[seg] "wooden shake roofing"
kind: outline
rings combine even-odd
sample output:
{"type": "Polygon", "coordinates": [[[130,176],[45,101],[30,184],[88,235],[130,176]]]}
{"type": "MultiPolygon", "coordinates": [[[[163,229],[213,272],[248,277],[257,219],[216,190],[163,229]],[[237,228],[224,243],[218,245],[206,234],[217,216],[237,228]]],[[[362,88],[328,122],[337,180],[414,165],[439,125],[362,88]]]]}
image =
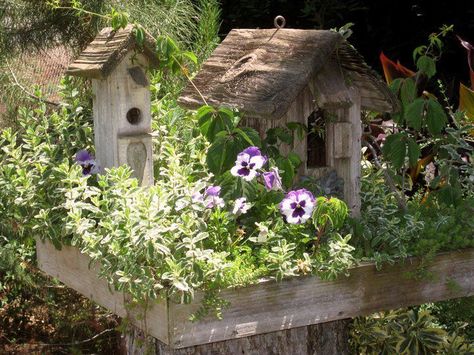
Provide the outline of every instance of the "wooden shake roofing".
{"type": "Polygon", "coordinates": [[[81,76],[96,79],[103,79],[108,76],[129,51],[136,50],[143,53],[149,59],[152,66],[157,64],[157,58],[155,50],[155,41],[149,34],[145,32],[145,38],[142,48],[138,45],[134,35],[133,25],[129,24],[126,28],[115,31],[110,27],[104,28],[72,64],[68,68],[67,73],[71,75],[81,76]]]}
{"type": "MultiPolygon", "coordinates": [[[[272,29],[233,29],[203,65],[201,70],[193,80],[195,84],[206,100],[208,104],[219,106],[223,105],[237,108],[245,113],[247,117],[278,119],[284,115],[298,95],[318,74],[328,62],[337,62],[347,84],[354,86],[359,90],[363,108],[388,112],[397,110],[397,101],[385,83],[365,62],[355,49],[339,33],[324,30],[272,29]]],[[[189,108],[195,108],[204,104],[200,94],[189,84],[180,98],[180,103],[189,108]]]]}

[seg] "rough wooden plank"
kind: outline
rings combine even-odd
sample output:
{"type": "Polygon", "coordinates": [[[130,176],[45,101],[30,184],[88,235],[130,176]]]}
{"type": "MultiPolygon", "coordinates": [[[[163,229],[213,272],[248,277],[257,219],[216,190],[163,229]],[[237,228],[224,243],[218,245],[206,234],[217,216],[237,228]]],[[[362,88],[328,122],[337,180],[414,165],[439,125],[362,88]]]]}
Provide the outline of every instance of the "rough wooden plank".
{"type": "MultiPolygon", "coordinates": [[[[284,29],[277,30],[273,29],[252,30],[248,29],[232,30],[223,42],[219,45],[194,79],[194,83],[201,91],[209,104],[218,106],[223,105],[234,107],[246,113],[247,117],[251,118],[280,119],[287,111],[298,95],[315,73],[321,69],[342,38],[339,34],[329,31],[284,29]]],[[[202,104],[202,100],[192,86],[187,86],[180,100],[183,105],[194,108],[202,104]]]]}
{"type": "MultiPolygon", "coordinates": [[[[420,262],[420,258],[410,258],[399,264],[385,266],[379,271],[371,264],[364,264],[350,270],[350,278],[342,277],[335,281],[323,281],[316,277],[300,277],[288,279],[280,283],[268,281],[249,287],[224,290],[221,295],[232,304],[223,313],[223,320],[208,317],[198,322],[189,322],[189,316],[199,308],[202,295],[198,293],[196,299],[189,305],[170,303],[159,302],[146,312],[147,331],[154,337],[174,348],[179,348],[233,339],[365,315],[378,311],[443,300],[474,295],[474,248],[437,255],[425,271],[433,275],[433,279],[421,279],[409,278],[407,274],[416,272],[420,262]]],[[[49,243],[37,242],[39,267],[44,271],[57,278],[69,286],[121,316],[127,315],[122,295],[110,291],[105,281],[97,278],[97,265],[89,269],[89,258],[79,253],[77,249],[65,246],[62,251],[58,251],[49,243]]],[[[139,327],[143,327],[143,322],[132,317],[132,321],[139,327]]]]}
{"type": "Polygon", "coordinates": [[[360,180],[361,168],[360,164],[361,160],[361,144],[362,128],[360,118],[360,96],[356,88],[349,88],[349,92],[353,104],[348,108],[332,109],[328,111],[330,115],[330,120],[327,124],[327,157],[328,165],[336,171],[338,176],[344,180],[344,199],[351,211],[352,216],[357,217],[360,213],[360,180]],[[352,137],[348,148],[351,152],[350,157],[338,157],[335,151],[339,143],[335,126],[343,121],[351,125],[352,137]]]}
{"type": "MultiPolygon", "coordinates": [[[[94,137],[97,161],[102,169],[116,167],[126,162],[125,153],[126,148],[123,144],[119,145],[120,136],[141,137],[145,134],[151,132],[150,92],[148,88],[136,83],[129,74],[129,69],[134,68],[138,65],[146,66],[147,61],[145,57],[141,55],[135,56],[129,52],[108,78],[103,80],[92,80],[93,94],[94,137]],[[127,112],[135,107],[140,110],[140,119],[132,125],[127,119],[127,112]]],[[[149,161],[149,167],[146,181],[153,184],[152,176],[151,159],[152,154],[151,139],[142,140],[147,148],[149,161]]],[[[127,142],[126,138],[122,143],[127,142]]]]}
{"type": "Polygon", "coordinates": [[[310,83],[310,87],[313,93],[314,98],[318,107],[325,109],[334,108],[348,107],[352,105],[343,73],[339,65],[336,61],[329,61],[317,74],[314,79],[310,83]]]}
{"type": "Polygon", "coordinates": [[[69,287],[75,290],[121,317],[125,317],[127,313],[124,306],[124,299],[123,294],[111,291],[106,280],[98,279],[98,268],[96,264],[92,264],[89,270],[90,259],[86,256],[80,253],[78,249],[73,247],[63,246],[61,251],[56,250],[50,242],[37,240],[37,260],[39,268],[51,276],[57,278],[69,287]]]}
{"type": "Polygon", "coordinates": [[[126,28],[115,31],[110,27],[102,29],[96,37],[80,55],[67,69],[67,74],[96,79],[103,79],[107,77],[131,50],[144,55],[148,59],[150,66],[155,66],[159,63],[155,51],[155,39],[145,31],[143,46],[138,47],[133,30],[134,26],[130,24],[126,28]]]}
{"type": "Polygon", "coordinates": [[[99,271],[99,265],[93,263],[90,265],[90,258],[80,252],[77,248],[69,246],[63,246],[61,251],[57,250],[51,243],[47,241],[43,242],[38,239],[36,245],[38,266],[43,271],[49,275],[56,278],[69,287],[73,289],[117,315],[124,318],[128,318],[133,324],[142,329],[146,328],[152,335],[165,342],[168,342],[168,331],[167,302],[163,301],[159,302],[154,302],[146,312],[139,308],[128,308],[127,303],[127,298],[123,293],[115,291],[108,285],[107,281],[98,277],[99,271]],[[141,316],[146,315],[146,323],[141,316]]]}
{"type": "Polygon", "coordinates": [[[160,355],[197,355],[220,354],[275,355],[289,354],[306,355],[329,355],[333,354],[342,355],[346,355],[350,354],[348,341],[349,337],[349,327],[351,320],[343,320],[313,325],[268,333],[213,343],[200,345],[178,349],[174,349],[165,344],[158,342],[156,346],[156,353],[160,355]]]}
{"type": "Polygon", "coordinates": [[[231,302],[230,308],[224,311],[222,321],[210,318],[194,323],[188,321],[189,315],[199,307],[199,300],[194,301],[191,305],[170,304],[170,325],[172,329],[171,346],[178,348],[271,332],[368,314],[378,311],[466,296],[474,295],[474,248],[439,255],[426,270],[434,275],[434,280],[418,280],[405,276],[410,272],[415,272],[420,260],[412,257],[404,263],[386,266],[378,272],[373,264],[362,265],[351,270],[350,277],[328,282],[315,277],[302,277],[285,280],[281,283],[270,281],[257,285],[240,289],[224,291],[222,296],[231,302]]]}
{"type": "Polygon", "coordinates": [[[345,41],[338,48],[335,52],[333,57],[335,61],[339,63],[343,69],[346,79],[350,86],[354,86],[358,89],[361,96],[361,104],[364,109],[385,112],[395,112],[399,110],[399,104],[398,100],[379,75],[366,64],[362,56],[349,43],[345,41]]]}
{"type": "Polygon", "coordinates": [[[133,169],[133,177],[137,178],[141,186],[150,186],[154,184],[152,152],[152,138],[151,134],[139,134],[135,135],[118,136],[118,161],[119,165],[127,164],[133,169]]]}
{"type": "Polygon", "coordinates": [[[334,125],[334,158],[340,159],[341,158],[350,158],[352,155],[352,150],[353,146],[352,145],[354,137],[353,138],[352,132],[353,128],[351,123],[347,122],[336,122],[334,125]]]}
{"type": "MultiPolygon", "coordinates": [[[[232,30],[204,64],[201,70],[193,81],[209,104],[216,106],[224,105],[238,108],[251,118],[278,119],[287,112],[301,90],[313,80],[318,80],[317,85],[312,87],[315,100],[338,105],[350,104],[347,95],[336,87],[345,87],[340,82],[346,82],[359,88],[365,88],[370,96],[378,100],[367,99],[364,92],[363,103],[370,109],[380,109],[384,111],[393,111],[397,105],[397,100],[377,74],[366,64],[361,56],[339,35],[331,31],[283,29],[240,29],[232,30]],[[327,65],[326,71],[321,69],[327,65]]],[[[180,99],[180,103],[187,107],[196,108],[205,103],[192,85],[188,85],[180,99]]]]}

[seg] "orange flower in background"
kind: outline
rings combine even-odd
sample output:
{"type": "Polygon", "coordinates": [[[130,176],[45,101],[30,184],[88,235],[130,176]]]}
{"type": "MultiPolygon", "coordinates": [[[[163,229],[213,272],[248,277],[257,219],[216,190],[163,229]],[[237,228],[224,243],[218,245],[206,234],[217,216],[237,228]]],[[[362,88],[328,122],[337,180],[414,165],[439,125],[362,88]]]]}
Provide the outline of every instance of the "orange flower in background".
{"type": "Polygon", "coordinates": [[[389,84],[394,80],[398,78],[407,78],[415,75],[415,72],[409,69],[404,66],[398,61],[396,63],[385,56],[385,55],[382,51],[379,57],[381,62],[385,78],[388,84],[389,84]]]}
{"type": "Polygon", "coordinates": [[[474,64],[474,46],[469,43],[458,36],[456,36],[458,40],[459,40],[461,44],[467,51],[467,57],[470,74],[471,89],[474,90],[474,70],[473,66],[474,64]]]}
{"type": "Polygon", "coordinates": [[[468,119],[474,122],[474,67],[473,69],[474,61],[474,46],[468,42],[464,40],[458,36],[456,36],[459,41],[463,47],[467,50],[467,57],[470,75],[471,88],[461,83],[459,91],[459,109],[465,112],[468,119]]]}

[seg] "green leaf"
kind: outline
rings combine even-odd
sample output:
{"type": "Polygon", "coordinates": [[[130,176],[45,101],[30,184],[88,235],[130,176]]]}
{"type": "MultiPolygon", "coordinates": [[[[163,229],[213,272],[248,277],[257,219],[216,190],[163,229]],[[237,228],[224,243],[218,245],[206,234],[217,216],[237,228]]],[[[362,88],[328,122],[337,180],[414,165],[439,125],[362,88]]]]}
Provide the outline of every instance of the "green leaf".
{"type": "Polygon", "coordinates": [[[261,139],[259,133],[254,129],[250,127],[241,127],[240,130],[247,135],[247,136],[253,143],[252,145],[259,147],[263,146],[262,145],[261,139]]]}
{"type": "Polygon", "coordinates": [[[247,133],[243,131],[243,130],[239,128],[236,128],[232,131],[235,133],[241,136],[250,146],[254,146],[255,144],[252,140],[247,134],[247,133]]]}
{"type": "Polygon", "coordinates": [[[299,122],[288,122],[286,125],[288,129],[294,132],[296,132],[296,136],[299,141],[303,140],[308,130],[306,125],[299,122]]]}
{"type": "Polygon", "coordinates": [[[291,188],[295,174],[295,168],[290,159],[282,157],[280,157],[276,162],[278,169],[279,167],[281,177],[283,185],[287,188],[291,188]]]}
{"type": "Polygon", "coordinates": [[[217,136],[220,132],[224,132],[231,131],[234,127],[233,114],[231,110],[230,113],[225,110],[221,109],[217,112],[213,109],[206,106],[205,105],[200,114],[198,110],[198,117],[201,117],[198,122],[200,126],[201,132],[205,135],[209,142],[213,142],[217,136]]]}
{"type": "Polygon", "coordinates": [[[417,68],[424,73],[430,78],[436,74],[436,65],[435,61],[431,57],[424,55],[418,59],[417,64],[417,68]]]}
{"type": "Polygon", "coordinates": [[[207,136],[212,119],[212,118],[215,113],[216,112],[214,108],[210,106],[202,106],[197,110],[196,117],[198,121],[199,128],[201,132],[204,136],[207,136]]]}
{"type": "Polygon", "coordinates": [[[282,142],[287,143],[285,144],[291,145],[293,142],[293,136],[291,132],[289,130],[282,127],[277,127],[273,130],[275,130],[275,134],[278,139],[282,142]]]}
{"type": "Polygon", "coordinates": [[[409,137],[407,140],[408,154],[410,168],[416,166],[419,158],[421,154],[421,150],[419,146],[413,138],[409,137]]]}
{"type": "Polygon", "coordinates": [[[183,52],[182,51],[182,56],[188,59],[196,65],[197,65],[198,61],[197,57],[194,53],[187,51],[183,52]]]}
{"type": "Polygon", "coordinates": [[[144,30],[142,27],[136,26],[135,25],[134,30],[135,38],[138,45],[141,47],[143,46],[145,37],[144,30]]]}
{"type": "Polygon", "coordinates": [[[409,104],[406,110],[405,116],[408,127],[409,126],[413,128],[418,131],[421,129],[422,123],[422,119],[424,111],[425,100],[422,98],[418,98],[409,104]]]}
{"type": "Polygon", "coordinates": [[[404,79],[402,78],[397,78],[390,82],[389,87],[394,94],[398,96],[400,91],[401,86],[404,79]]]}
{"type": "Polygon", "coordinates": [[[427,101],[426,112],[426,122],[428,130],[431,134],[439,134],[443,129],[446,125],[447,121],[447,116],[443,108],[439,103],[439,102],[432,98],[427,101]]]}
{"type": "Polygon", "coordinates": [[[216,175],[220,173],[223,169],[224,163],[226,159],[226,153],[227,155],[226,146],[226,137],[220,137],[209,147],[206,159],[208,167],[211,172],[216,175]]]}
{"type": "Polygon", "coordinates": [[[348,215],[348,208],[345,202],[333,197],[329,198],[323,197],[318,197],[316,203],[316,207],[313,212],[312,219],[313,223],[316,228],[323,227],[329,222],[333,228],[338,229],[342,227],[348,215]]]}
{"type": "Polygon", "coordinates": [[[288,155],[288,159],[292,162],[292,164],[296,169],[301,165],[302,161],[299,155],[294,152],[290,152],[288,155]]]}
{"type": "Polygon", "coordinates": [[[404,165],[404,161],[406,154],[406,137],[404,133],[398,133],[387,136],[385,143],[382,149],[382,151],[386,159],[390,161],[396,170],[400,169],[404,165]]]}
{"type": "Polygon", "coordinates": [[[424,52],[426,51],[427,47],[425,44],[414,49],[413,54],[413,61],[416,62],[416,58],[423,55],[424,52]]]}
{"type": "Polygon", "coordinates": [[[416,89],[414,80],[411,78],[407,78],[402,81],[402,83],[400,89],[400,97],[402,102],[405,106],[407,105],[414,100],[416,93],[416,89]]]}
{"type": "Polygon", "coordinates": [[[223,131],[218,134],[215,140],[208,149],[206,160],[210,171],[217,176],[221,175],[230,169],[234,164],[238,154],[248,146],[247,141],[239,135],[229,134],[223,131]]]}

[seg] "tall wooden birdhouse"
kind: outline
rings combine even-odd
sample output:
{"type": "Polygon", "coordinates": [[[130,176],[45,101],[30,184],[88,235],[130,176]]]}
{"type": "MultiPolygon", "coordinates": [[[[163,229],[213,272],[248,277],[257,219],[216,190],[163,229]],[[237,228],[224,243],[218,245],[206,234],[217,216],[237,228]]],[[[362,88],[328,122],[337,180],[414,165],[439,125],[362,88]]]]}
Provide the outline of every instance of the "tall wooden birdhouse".
{"type": "Polygon", "coordinates": [[[132,25],[125,28],[115,31],[110,28],[104,28],[74,62],[69,67],[66,73],[91,79],[93,92],[93,109],[96,157],[101,169],[127,164],[133,169],[133,173],[138,179],[142,185],[151,185],[153,181],[153,165],[152,154],[150,98],[149,84],[146,73],[148,68],[157,64],[154,40],[146,33],[144,43],[140,45],[136,41],[132,25]]]}
{"type": "MultiPolygon", "coordinates": [[[[344,182],[344,197],[354,215],[358,214],[360,206],[359,196],[362,128],[361,121],[361,110],[365,109],[385,112],[395,111],[397,104],[396,99],[383,81],[371,70],[358,53],[339,33],[325,30],[302,30],[277,28],[273,29],[233,29],[216,49],[194,79],[194,83],[209,105],[237,108],[243,113],[243,123],[256,129],[263,138],[268,128],[283,127],[289,122],[304,123],[310,130],[303,142],[295,139],[294,145],[285,149],[297,152],[304,161],[299,174],[321,178],[335,172],[344,182]]],[[[198,92],[189,84],[180,99],[181,104],[191,109],[205,104],[198,92]]]]}

